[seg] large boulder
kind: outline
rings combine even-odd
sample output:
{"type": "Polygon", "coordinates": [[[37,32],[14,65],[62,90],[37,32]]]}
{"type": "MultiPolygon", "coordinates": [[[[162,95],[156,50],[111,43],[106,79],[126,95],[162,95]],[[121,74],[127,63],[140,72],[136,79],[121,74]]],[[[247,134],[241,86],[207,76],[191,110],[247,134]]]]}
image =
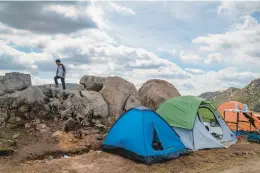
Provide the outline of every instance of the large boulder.
{"type": "MultiPolygon", "coordinates": [[[[63,119],[67,119],[71,117],[80,121],[91,121],[94,119],[99,119],[103,122],[106,122],[106,120],[108,116],[108,106],[107,104],[100,93],[93,91],[73,91],[68,97],[67,99],[63,101],[63,106],[65,110],[61,112],[61,116],[63,119]]],[[[68,121],[71,122],[73,121],[68,121]]]]}
{"type": "MultiPolygon", "coordinates": [[[[82,84],[85,88],[87,90],[91,90],[99,92],[102,89],[105,79],[106,78],[100,77],[86,75],[84,76],[80,79],[80,84],[82,84]]],[[[82,90],[82,89],[83,88],[79,89],[82,90]]]]}
{"type": "Polygon", "coordinates": [[[29,105],[35,104],[42,105],[44,102],[45,95],[43,93],[41,89],[36,86],[31,86],[26,89],[20,92],[19,96],[16,98],[12,106],[15,107],[19,106],[24,104],[29,105]]]}
{"type": "Polygon", "coordinates": [[[150,108],[154,110],[156,110],[162,102],[168,99],[178,96],[180,96],[180,94],[176,88],[170,83],[164,80],[154,79],[153,79],[144,83],[138,92],[140,101],[145,106],[150,108]]]}
{"type": "Polygon", "coordinates": [[[15,72],[11,73],[6,73],[4,77],[3,78],[3,83],[8,92],[20,91],[21,90],[25,89],[30,86],[32,85],[31,80],[31,78],[29,74],[26,74],[15,72]]]}
{"type": "Polygon", "coordinates": [[[140,101],[135,96],[131,95],[130,95],[127,100],[125,104],[125,108],[124,106],[125,111],[128,111],[130,109],[141,105],[140,101]]]}
{"type": "MultiPolygon", "coordinates": [[[[133,98],[138,99],[138,93],[134,85],[131,83],[119,77],[107,77],[103,86],[102,90],[100,92],[107,103],[109,107],[109,123],[113,123],[119,116],[125,112],[125,108],[126,103],[130,96],[133,98]]],[[[127,109],[131,108],[129,106],[130,104],[127,105],[126,109],[127,109]]],[[[138,105],[134,105],[132,106],[136,106],[138,105]]]]}
{"type": "Polygon", "coordinates": [[[91,111],[91,116],[94,116],[92,117],[98,119],[100,118],[104,119],[108,117],[108,106],[107,104],[100,93],[93,91],[82,91],[81,94],[82,98],[83,97],[85,108],[91,111]]]}
{"type": "Polygon", "coordinates": [[[56,85],[53,84],[44,84],[46,85],[42,85],[36,86],[40,88],[45,96],[49,98],[56,98],[63,99],[63,97],[67,94],[64,92],[69,91],[71,90],[68,90],[64,91],[54,86],[56,85]]]}

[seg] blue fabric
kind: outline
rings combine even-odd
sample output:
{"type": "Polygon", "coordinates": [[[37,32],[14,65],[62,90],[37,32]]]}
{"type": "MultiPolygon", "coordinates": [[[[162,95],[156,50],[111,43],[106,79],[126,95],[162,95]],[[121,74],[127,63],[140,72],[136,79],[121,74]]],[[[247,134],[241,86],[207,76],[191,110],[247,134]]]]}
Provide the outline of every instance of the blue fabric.
{"type": "Polygon", "coordinates": [[[187,149],[173,129],[157,114],[153,111],[149,109],[139,108],[137,109],[132,109],[127,112],[119,118],[117,122],[113,125],[108,133],[106,138],[103,144],[106,146],[111,146],[121,148],[135,153],[141,156],[156,156],[177,155],[181,154],[183,152],[187,152],[187,149]],[[152,146],[153,139],[154,135],[154,130],[156,130],[157,134],[162,146],[163,146],[163,150],[155,150],[152,146]]]}
{"type": "Polygon", "coordinates": [[[252,133],[248,134],[247,140],[250,142],[255,142],[260,143],[260,134],[258,133],[252,133]]]}
{"type": "Polygon", "coordinates": [[[250,132],[244,131],[237,131],[237,132],[236,134],[236,130],[232,130],[232,131],[235,135],[240,136],[246,135],[250,132]]]}

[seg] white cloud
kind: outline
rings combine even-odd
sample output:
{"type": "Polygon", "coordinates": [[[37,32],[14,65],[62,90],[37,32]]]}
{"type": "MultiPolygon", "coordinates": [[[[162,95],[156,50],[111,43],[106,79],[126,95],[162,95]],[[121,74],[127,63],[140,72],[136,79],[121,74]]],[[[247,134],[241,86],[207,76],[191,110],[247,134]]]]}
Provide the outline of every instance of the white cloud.
{"type": "Polygon", "coordinates": [[[171,56],[175,56],[177,51],[175,50],[177,49],[168,49],[162,48],[158,48],[158,49],[161,53],[165,53],[171,55],[171,56]]]}
{"type": "Polygon", "coordinates": [[[192,77],[186,80],[182,80],[178,79],[172,80],[172,83],[175,83],[178,89],[179,88],[181,92],[182,93],[196,95],[198,95],[204,92],[215,91],[229,88],[230,87],[236,87],[241,88],[246,86],[253,79],[257,78],[260,74],[258,73],[254,73],[246,71],[244,72],[239,72],[236,68],[232,67],[227,68],[216,71],[210,71],[203,74],[197,74],[190,76],[192,77]]]}
{"type": "Polygon", "coordinates": [[[184,62],[193,64],[200,63],[200,62],[202,59],[203,58],[198,55],[192,52],[184,51],[180,51],[180,59],[184,62]]]}
{"type": "Polygon", "coordinates": [[[218,13],[221,14],[234,15],[241,16],[245,15],[249,15],[254,12],[259,12],[260,10],[260,2],[258,1],[243,2],[239,1],[222,1],[219,7],[218,8],[218,13]]]}
{"type": "Polygon", "coordinates": [[[126,7],[113,2],[109,3],[109,4],[111,11],[114,11],[120,14],[127,15],[136,15],[136,13],[133,9],[129,8],[126,7]]]}
{"type": "MultiPolygon", "coordinates": [[[[241,64],[241,63],[245,64],[252,65],[252,63],[260,65],[260,52],[258,48],[260,45],[260,25],[255,19],[250,16],[245,16],[242,23],[237,23],[233,25],[232,30],[224,33],[218,34],[210,34],[207,36],[199,36],[191,41],[195,44],[200,44],[200,49],[199,49],[201,53],[208,52],[221,52],[226,58],[229,64],[241,64]]],[[[219,63],[222,58],[210,55],[209,55],[206,63],[210,63],[213,59],[218,61],[219,63]]]]}
{"type": "Polygon", "coordinates": [[[189,20],[193,19],[197,17],[201,14],[201,12],[205,6],[206,4],[207,6],[208,2],[178,2],[166,1],[168,2],[164,2],[164,7],[166,10],[170,10],[170,11],[173,16],[174,17],[178,19],[185,20],[189,20]]]}
{"type": "Polygon", "coordinates": [[[247,16],[243,16],[240,18],[242,23],[238,23],[234,24],[231,28],[231,30],[235,31],[244,30],[254,29],[256,26],[257,28],[258,22],[256,19],[249,15],[245,15],[247,16]]]}
{"type": "Polygon", "coordinates": [[[224,57],[219,53],[212,53],[211,55],[210,53],[205,61],[206,64],[216,64],[223,63],[224,59],[224,57]]]}
{"type": "Polygon", "coordinates": [[[92,5],[87,7],[87,11],[88,15],[92,18],[93,21],[97,23],[98,27],[102,29],[108,29],[110,28],[105,19],[104,18],[104,12],[103,8],[99,5],[95,3],[92,3],[92,5]]]}
{"type": "Polygon", "coordinates": [[[200,36],[192,40],[193,43],[198,44],[202,44],[201,48],[200,46],[200,51],[214,51],[218,49],[219,49],[239,48],[247,44],[252,44],[258,42],[260,37],[260,25],[251,17],[246,16],[248,17],[244,17],[244,20],[242,24],[240,23],[234,25],[236,29],[235,31],[230,31],[220,34],[210,34],[207,36],[200,36]],[[249,20],[251,20],[250,25],[251,26],[248,26],[249,20]]]}
{"type": "Polygon", "coordinates": [[[196,74],[202,74],[206,72],[201,69],[187,68],[185,68],[186,71],[196,74]]]}

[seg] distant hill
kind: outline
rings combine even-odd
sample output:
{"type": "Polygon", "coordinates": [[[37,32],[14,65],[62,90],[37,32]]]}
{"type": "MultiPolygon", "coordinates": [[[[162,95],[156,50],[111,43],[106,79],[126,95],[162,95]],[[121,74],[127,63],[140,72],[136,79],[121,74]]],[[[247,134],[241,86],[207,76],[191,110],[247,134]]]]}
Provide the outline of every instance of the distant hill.
{"type": "Polygon", "coordinates": [[[207,99],[213,102],[217,105],[219,105],[229,100],[238,101],[242,103],[246,103],[249,107],[252,110],[256,112],[260,112],[260,79],[255,79],[257,80],[253,80],[249,85],[244,88],[240,89],[236,88],[230,88],[226,90],[213,92],[207,92],[200,95],[200,97],[207,99]]]}
{"type": "Polygon", "coordinates": [[[212,101],[217,105],[221,104],[232,98],[234,93],[240,89],[236,88],[232,88],[232,87],[222,91],[208,92],[204,93],[199,96],[206,99],[212,101]]]}

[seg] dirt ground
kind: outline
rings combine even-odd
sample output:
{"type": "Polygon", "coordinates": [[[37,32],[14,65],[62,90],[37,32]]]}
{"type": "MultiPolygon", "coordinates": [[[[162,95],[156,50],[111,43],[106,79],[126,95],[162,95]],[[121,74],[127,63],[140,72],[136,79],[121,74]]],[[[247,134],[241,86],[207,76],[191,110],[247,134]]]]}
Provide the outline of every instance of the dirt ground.
{"type": "Polygon", "coordinates": [[[0,173],[73,173],[124,173],[128,172],[137,173],[145,172],[150,173],[219,173],[260,173],[260,144],[249,143],[244,139],[240,139],[238,143],[227,149],[201,150],[202,151],[193,152],[185,156],[180,157],[180,158],[163,163],[150,166],[133,162],[119,156],[97,151],[91,151],[88,153],[67,158],[59,158],[50,160],[46,159],[42,160],[34,160],[18,163],[9,158],[0,158],[0,173]]]}

